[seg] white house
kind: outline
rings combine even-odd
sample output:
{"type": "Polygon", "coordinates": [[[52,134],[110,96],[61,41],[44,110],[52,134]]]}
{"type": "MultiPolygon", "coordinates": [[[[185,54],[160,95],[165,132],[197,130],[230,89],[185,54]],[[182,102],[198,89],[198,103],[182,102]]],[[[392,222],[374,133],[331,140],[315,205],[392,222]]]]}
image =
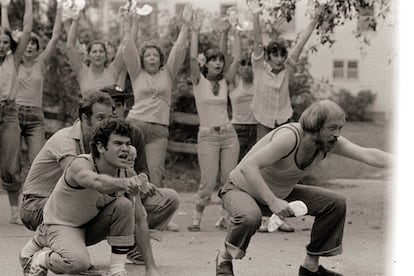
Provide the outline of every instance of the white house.
{"type": "MultiPolygon", "coordinates": [[[[366,45],[354,36],[358,28],[367,29],[363,21],[363,17],[346,22],[343,26],[336,28],[334,35],[335,43],[331,48],[327,45],[320,46],[317,52],[309,55],[309,71],[315,78],[328,80],[337,89],[344,88],[355,94],[362,90],[370,90],[377,95],[371,111],[389,119],[392,114],[394,104],[397,94],[396,81],[397,56],[396,35],[397,31],[396,22],[396,1],[393,1],[389,12],[385,20],[380,20],[376,32],[366,31],[370,38],[370,44],[366,45]]],[[[180,12],[186,3],[191,3],[195,7],[203,8],[213,13],[222,14],[230,7],[234,6],[243,13],[248,14],[245,0],[194,0],[190,1],[180,0],[146,0],[140,2],[149,4],[159,11],[167,11],[172,15],[180,12]]],[[[293,38],[308,25],[309,18],[306,14],[308,0],[299,0],[297,6],[293,20],[285,26],[285,38],[293,38]]],[[[124,4],[126,0],[103,0],[102,5],[103,10],[102,25],[105,31],[108,27],[107,21],[108,10],[117,11],[120,6],[124,4]]],[[[317,44],[315,33],[306,46],[317,44]]],[[[156,24],[162,24],[162,18],[154,18],[156,24]]]]}

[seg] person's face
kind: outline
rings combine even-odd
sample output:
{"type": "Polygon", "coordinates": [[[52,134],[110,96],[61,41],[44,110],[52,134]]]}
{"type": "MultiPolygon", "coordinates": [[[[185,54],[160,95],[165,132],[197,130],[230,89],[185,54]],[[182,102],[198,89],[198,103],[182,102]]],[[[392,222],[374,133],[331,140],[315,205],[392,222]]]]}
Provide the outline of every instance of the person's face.
{"type": "Polygon", "coordinates": [[[213,76],[213,77],[216,76],[220,75],[223,71],[224,67],[224,61],[219,57],[215,57],[217,58],[211,59],[210,59],[206,64],[208,75],[213,76]]]}
{"type": "Polygon", "coordinates": [[[125,113],[126,109],[124,104],[123,101],[115,98],[113,98],[115,105],[114,116],[118,118],[124,119],[125,117],[125,113]]]}
{"type": "Polygon", "coordinates": [[[126,136],[122,136],[118,134],[111,134],[108,141],[106,148],[100,145],[98,149],[100,153],[100,158],[104,158],[110,166],[117,168],[124,168],[128,165],[129,147],[131,143],[130,138],[126,136]]]}
{"type": "Polygon", "coordinates": [[[146,49],[143,55],[143,66],[146,71],[151,74],[157,73],[159,70],[161,65],[160,62],[160,55],[157,49],[152,47],[150,47],[146,49]]]}
{"type": "Polygon", "coordinates": [[[0,31],[0,57],[2,57],[6,56],[7,52],[10,50],[10,46],[11,42],[10,41],[10,37],[6,34],[4,32],[0,31]]]}
{"type": "Polygon", "coordinates": [[[107,58],[110,62],[111,61],[114,59],[115,55],[115,51],[114,47],[110,44],[107,44],[106,46],[107,58]]]}
{"type": "Polygon", "coordinates": [[[253,77],[252,65],[250,60],[242,60],[240,63],[238,71],[239,75],[245,80],[247,80],[251,81],[253,77]]]}
{"type": "Polygon", "coordinates": [[[315,140],[316,144],[321,151],[326,153],[333,150],[340,135],[343,126],[345,122],[343,115],[339,115],[331,114],[325,122],[323,127],[321,129],[316,135],[316,139],[315,140]]]}
{"type": "Polygon", "coordinates": [[[29,44],[28,44],[24,53],[24,56],[27,57],[33,57],[37,55],[38,51],[37,44],[32,40],[30,40],[29,44]]]}
{"type": "Polygon", "coordinates": [[[135,161],[135,160],[137,156],[137,152],[135,147],[131,145],[129,147],[129,152],[127,160],[127,163],[130,168],[134,169],[135,161]]]}
{"type": "Polygon", "coordinates": [[[93,44],[90,49],[89,54],[89,59],[91,63],[92,64],[96,66],[104,66],[104,65],[106,61],[106,53],[104,48],[103,45],[99,44],[93,44]]]}
{"type": "Polygon", "coordinates": [[[90,128],[91,131],[93,131],[98,127],[101,122],[112,117],[113,115],[113,111],[111,106],[99,103],[95,103],[92,107],[92,114],[89,119],[88,117],[87,119],[87,123],[90,128]]]}
{"type": "Polygon", "coordinates": [[[282,70],[284,68],[284,64],[286,60],[287,57],[283,55],[282,56],[280,52],[272,52],[269,57],[269,63],[272,67],[273,68],[278,71],[282,70]]]}

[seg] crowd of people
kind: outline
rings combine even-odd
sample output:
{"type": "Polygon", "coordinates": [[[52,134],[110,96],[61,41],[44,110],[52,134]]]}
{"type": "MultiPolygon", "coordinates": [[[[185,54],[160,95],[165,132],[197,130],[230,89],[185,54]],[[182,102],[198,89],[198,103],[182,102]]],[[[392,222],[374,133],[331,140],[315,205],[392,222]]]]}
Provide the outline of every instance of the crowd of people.
{"type": "Polygon", "coordinates": [[[222,21],[220,46],[205,50],[200,60],[199,35],[204,19],[202,13],[186,4],[182,13],[182,24],[179,35],[167,57],[158,43],[139,44],[138,30],[141,16],[131,12],[123,22],[123,38],[118,48],[104,41],[91,41],[86,48],[86,57],[79,51],[77,35],[80,18],[78,13],[67,25],[67,55],[80,87],[78,117],[73,125],[59,130],[45,141],[42,95],[47,62],[52,55],[62,29],[62,1],[58,1],[52,36],[44,48],[41,38],[33,32],[32,0],[25,0],[23,30],[17,38],[9,29],[7,2],[2,0],[0,38],[0,160],[2,188],[7,191],[10,205],[10,223],[23,225],[35,233],[20,252],[19,259],[25,275],[47,275],[48,270],[58,274],[96,274],[86,247],[106,239],[111,248],[109,270],[110,276],[126,276],[125,263],[127,259],[135,264],[145,264],[147,276],[159,275],[149,239],[161,240],[162,230],[179,231],[179,227],[171,220],[179,205],[179,197],[176,191],[163,186],[168,141],[172,91],[174,80],[189,51],[190,57],[190,72],[197,111],[200,121],[197,138],[197,154],[201,177],[195,197],[195,205],[188,231],[200,231],[203,214],[219,181],[219,196],[222,200],[220,216],[215,226],[228,233],[216,257],[215,275],[234,275],[232,260],[243,258],[252,236],[258,231],[267,231],[266,219],[274,213],[284,221],[278,230],[289,232],[295,231],[284,219],[295,215],[288,202],[302,200],[308,208],[308,214],[315,217],[305,259],[299,270],[299,275],[343,275],[320,266],[318,258],[339,255],[342,251],[342,240],[347,203],[341,194],[324,188],[298,184],[317,164],[331,154],[337,154],[377,167],[391,166],[391,155],[377,149],[360,147],[340,135],[347,114],[331,100],[316,101],[304,111],[298,122],[291,122],[292,110],[288,85],[303,48],[316,26],[316,17],[325,10],[323,4],[315,11],[308,26],[290,52],[282,41],[263,44],[260,28],[260,5],[252,0],[249,6],[253,17],[254,43],[252,52],[242,52],[240,30],[231,25],[228,19],[222,21]],[[27,143],[29,164],[26,173],[20,164],[22,139],[27,143]],[[124,88],[126,73],[131,81],[133,94],[127,93],[124,88]],[[231,54],[227,48],[229,31],[235,34],[231,54]],[[129,110],[125,102],[131,99],[135,102],[129,110]]]}

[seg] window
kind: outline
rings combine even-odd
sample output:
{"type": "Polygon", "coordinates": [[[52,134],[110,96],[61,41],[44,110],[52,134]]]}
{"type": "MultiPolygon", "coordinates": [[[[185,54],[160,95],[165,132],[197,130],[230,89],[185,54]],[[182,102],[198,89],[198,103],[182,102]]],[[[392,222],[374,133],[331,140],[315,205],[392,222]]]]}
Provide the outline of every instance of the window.
{"type": "Polygon", "coordinates": [[[356,61],[348,61],[347,64],[347,78],[350,79],[357,79],[358,77],[358,62],[356,61]]]}
{"type": "Polygon", "coordinates": [[[344,77],[344,62],[342,61],[334,61],[333,72],[333,78],[336,79],[343,79],[344,77]]]}
{"type": "Polygon", "coordinates": [[[353,80],[358,79],[358,61],[352,60],[347,61],[339,60],[334,60],[333,65],[333,78],[337,80],[341,80],[339,79],[346,80],[344,79],[353,80]]]}
{"type": "Polygon", "coordinates": [[[357,27],[358,31],[359,31],[363,32],[372,30],[372,27],[371,29],[370,25],[374,18],[374,7],[373,5],[369,6],[368,5],[365,7],[361,7],[358,13],[358,20],[357,27]]]}

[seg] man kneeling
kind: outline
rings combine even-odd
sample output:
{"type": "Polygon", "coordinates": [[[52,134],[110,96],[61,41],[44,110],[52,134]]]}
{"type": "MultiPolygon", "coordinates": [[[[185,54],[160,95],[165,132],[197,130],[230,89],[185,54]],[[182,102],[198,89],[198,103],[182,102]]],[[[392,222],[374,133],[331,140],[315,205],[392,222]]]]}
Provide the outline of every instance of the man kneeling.
{"type": "Polygon", "coordinates": [[[110,276],[126,276],[125,266],[126,254],[134,245],[134,210],[132,201],[123,195],[122,191],[130,195],[146,192],[147,186],[135,176],[119,178],[127,173],[129,147],[131,140],[131,128],[129,124],[120,120],[109,120],[101,124],[94,133],[91,144],[91,154],[84,154],[77,157],[68,165],[44,207],[44,221],[38,228],[36,232],[36,239],[41,245],[50,249],[35,253],[31,261],[29,275],[46,275],[48,269],[58,274],[76,274],[87,269],[91,265],[87,247],[106,239],[111,247],[110,276]]]}

